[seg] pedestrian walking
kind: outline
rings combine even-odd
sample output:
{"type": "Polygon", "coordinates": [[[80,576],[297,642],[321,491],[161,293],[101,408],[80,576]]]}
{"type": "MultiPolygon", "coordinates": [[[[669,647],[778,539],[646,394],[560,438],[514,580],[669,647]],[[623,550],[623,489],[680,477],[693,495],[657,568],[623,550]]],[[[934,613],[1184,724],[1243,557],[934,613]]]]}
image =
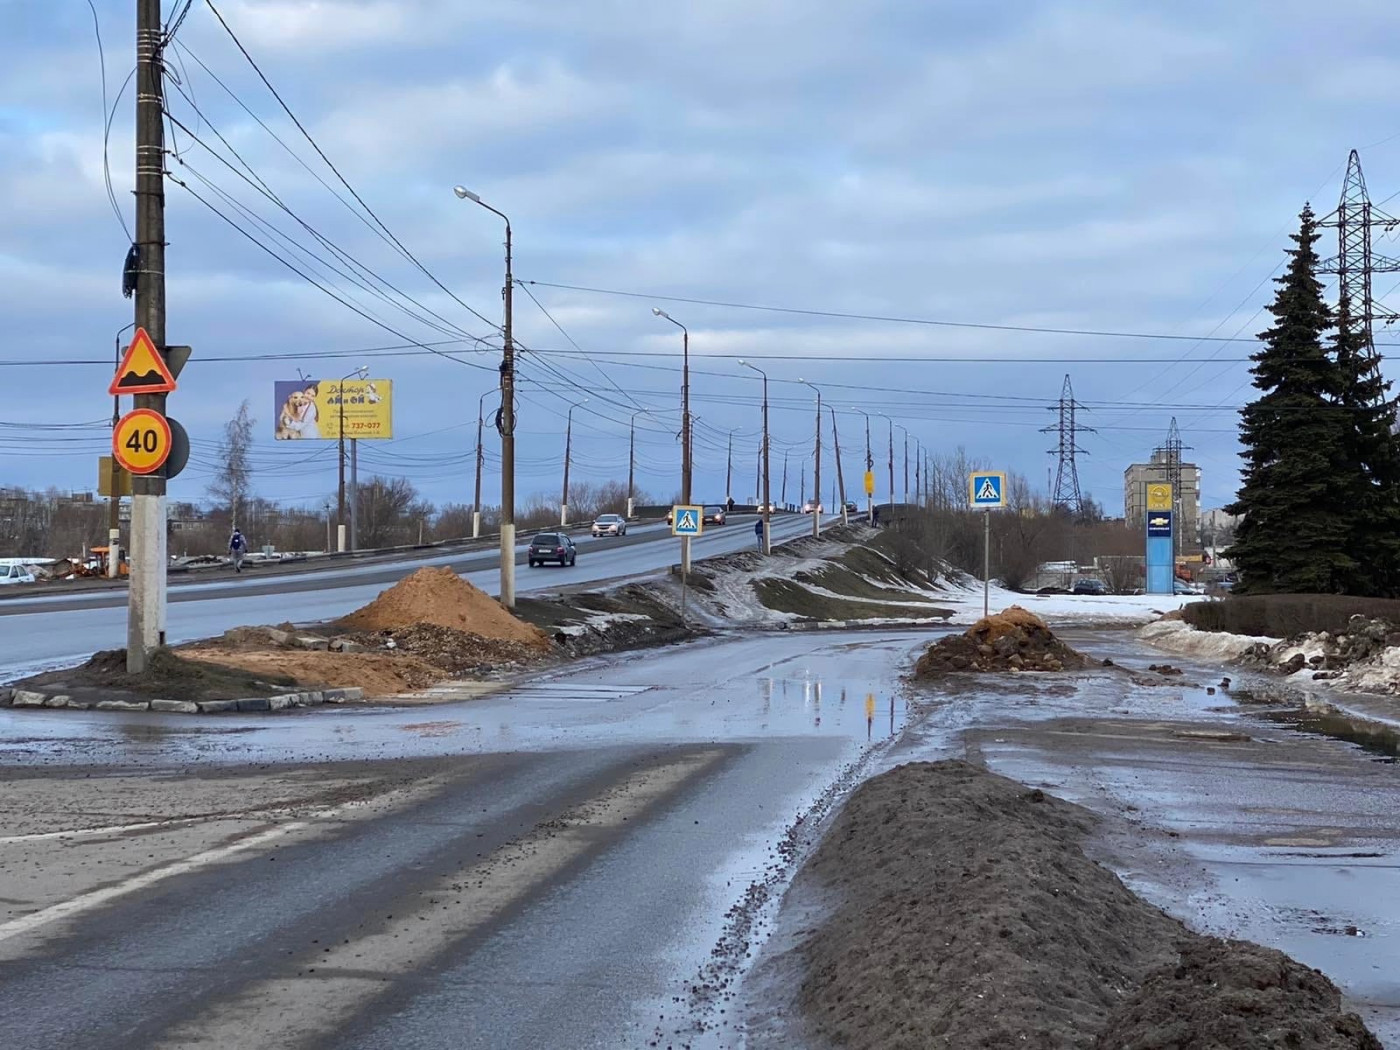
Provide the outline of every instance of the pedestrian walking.
{"type": "Polygon", "coordinates": [[[238,529],[234,527],[229,543],[229,551],[236,573],[241,573],[241,567],[247,547],[246,541],[238,529]]]}
{"type": "Polygon", "coordinates": [[[762,552],[764,547],[764,519],[760,516],[755,525],[755,533],[757,540],[758,551],[762,552]]]}

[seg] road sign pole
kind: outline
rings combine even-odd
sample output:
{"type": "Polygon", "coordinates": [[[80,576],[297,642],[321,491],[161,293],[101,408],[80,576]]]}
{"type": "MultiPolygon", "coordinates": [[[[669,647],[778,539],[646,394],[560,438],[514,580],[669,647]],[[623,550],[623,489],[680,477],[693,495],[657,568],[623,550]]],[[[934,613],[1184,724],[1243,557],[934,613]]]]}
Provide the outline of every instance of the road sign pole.
{"type": "MultiPolygon", "coordinates": [[[[135,191],[136,228],[131,267],[135,272],[134,321],[147,333],[160,354],[166,342],[165,229],[163,122],[164,116],[162,59],[159,54],[162,33],[160,0],[137,0],[135,191]]],[[[159,468],[153,474],[133,478],[130,579],[128,599],[127,671],[137,675],[146,669],[148,651],[162,645],[165,639],[167,544],[166,519],[166,478],[159,468]]],[[[165,412],[165,393],[135,395],[136,407],[165,412]]]]}
{"type": "Polygon", "coordinates": [[[990,555],[990,529],[991,513],[989,509],[984,511],[984,618],[989,616],[990,555]]]}

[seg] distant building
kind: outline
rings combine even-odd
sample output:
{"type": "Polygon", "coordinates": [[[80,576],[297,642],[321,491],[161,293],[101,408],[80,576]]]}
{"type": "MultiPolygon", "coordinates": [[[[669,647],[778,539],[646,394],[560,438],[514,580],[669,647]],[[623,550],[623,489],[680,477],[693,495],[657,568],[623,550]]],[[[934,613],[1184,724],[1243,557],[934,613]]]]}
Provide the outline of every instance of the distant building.
{"type": "Polygon", "coordinates": [[[1201,471],[1195,464],[1183,462],[1173,463],[1167,451],[1161,450],[1153,453],[1150,462],[1130,465],[1124,472],[1124,493],[1125,521],[1130,527],[1141,528],[1145,526],[1147,485],[1170,483],[1179,469],[1180,491],[1174,494],[1174,502],[1177,515],[1176,530],[1179,548],[1194,546],[1199,542],[1201,471]]]}

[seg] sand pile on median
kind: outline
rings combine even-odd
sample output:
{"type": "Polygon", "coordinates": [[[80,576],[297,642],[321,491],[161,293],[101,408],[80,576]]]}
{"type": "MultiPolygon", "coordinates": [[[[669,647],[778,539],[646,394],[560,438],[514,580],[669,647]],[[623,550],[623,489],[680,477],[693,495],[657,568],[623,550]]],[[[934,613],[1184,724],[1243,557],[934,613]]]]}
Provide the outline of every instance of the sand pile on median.
{"type": "Polygon", "coordinates": [[[516,618],[493,599],[448,568],[425,568],[416,571],[385,591],[369,604],[341,619],[339,625],[356,631],[391,632],[423,624],[430,624],[494,641],[511,642],[543,651],[550,648],[549,638],[536,627],[516,618]]]}
{"type": "Polygon", "coordinates": [[[981,619],[963,634],[945,637],[931,646],[919,660],[914,671],[917,677],[928,677],[953,672],[1003,672],[1080,670],[1090,665],[1090,659],[1059,640],[1043,620],[1019,606],[1014,606],[981,619]]]}

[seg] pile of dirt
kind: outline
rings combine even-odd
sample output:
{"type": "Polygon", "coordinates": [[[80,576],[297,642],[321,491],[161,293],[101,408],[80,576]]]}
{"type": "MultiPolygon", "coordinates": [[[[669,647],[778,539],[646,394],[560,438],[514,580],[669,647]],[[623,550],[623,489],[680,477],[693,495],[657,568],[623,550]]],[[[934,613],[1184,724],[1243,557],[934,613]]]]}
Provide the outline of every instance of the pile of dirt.
{"type": "MultiPolygon", "coordinates": [[[[444,676],[440,667],[408,654],[396,652],[334,652],[287,649],[227,649],[197,645],[183,651],[193,657],[247,674],[280,678],[289,685],[302,689],[361,687],[367,697],[381,697],[422,689],[440,682],[444,676]]],[[[252,691],[237,696],[256,695],[252,691]]]]}
{"type": "Polygon", "coordinates": [[[411,626],[381,632],[378,636],[356,635],[356,639],[362,643],[383,645],[391,639],[396,650],[408,654],[454,675],[517,668],[537,663],[547,654],[536,642],[524,643],[513,640],[490,638],[425,621],[411,626]]]}
{"type": "Polygon", "coordinates": [[[148,653],[145,671],[134,675],[126,670],[126,649],[97,651],[87,662],[76,667],[41,674],[14,684],[19,688],[33,689],[51,694],[62,693],[84,697],[89,690],[101,691],[101,699],[118,699],[120,693],[142,698],[160,698],[192,701],[239,698],[279,693],[296,684],[293,678],[273,668],[238,668],[177,654],[166,648],[158,648],[148,653]]]}
{"type": "Polygon", "coordinates": [[[1006,610],[981,619],[962,635],[950,635],[931,645],[915,666],[915,675],[921,677],[960,671],[983,671],[1004,672],[1077,670],[1090,666],[1089,658],[1060,641],[1042,620],[1022,607],[1013,605],[1006,610]]]}
{"type": "Polygon", "coordinates": [[[868,781],[854,793],[797,879],[801,895],[836,898],[836,910],[797,946],[805,972],[796,999],[806,1022],[820,1038],[850,1049],[1038,1047],[1044,1050],[1192,1047],[1202,1050],[1257,1050],[1286,1046],[1309,1050],[1371,1049],[1379,1046],[1355,1016],[1340,1014],[1340,995],[1325,977],[1257,947],[1201,937],[1127,890],[1115,875],[1086,858],[1081,845],[1097,821],[1087,810],[963,762],[911,763],[868,781]],[[1228,980],[1218,968],[1234,965],[1239,972],[1228,980]]]}
{"type": "Polygon", "coordinates": [[[549,649],[549,639],[537,628],[516,618],[492,598],[446,567],[425,568],[416,571],[379,595],[375,600],[339,621],[342,627],[369,632],[392,631],[421,624],[432,624],[491,640],[512,642],[542,650],[549,649]]]}
{"type": "Polygon", "coordinates": [[[1329,979],[1276,950],[1249,943],[1197,937],[1182,947],[1180,962],[1150,974],[1134,996],[1113,1015],[1095,1045],[1095,1050],[1136,1050],[1147,1047],[1187,1046],[1204,1050],[1238,1050],[1242,1048],[1308,1047],[1318,1050],[1384,1050],[1356,1014],[1342,1012],[1341,994],[1329,979]]]}

